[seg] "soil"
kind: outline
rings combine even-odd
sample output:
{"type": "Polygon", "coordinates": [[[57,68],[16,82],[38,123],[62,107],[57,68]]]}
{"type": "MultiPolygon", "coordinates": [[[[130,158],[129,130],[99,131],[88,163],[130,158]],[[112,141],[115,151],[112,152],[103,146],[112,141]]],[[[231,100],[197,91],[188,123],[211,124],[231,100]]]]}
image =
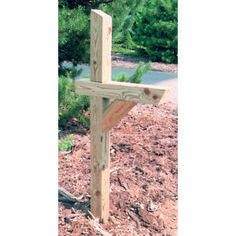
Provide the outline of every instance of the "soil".
{"type": "Polygon", "coordinates": [[[70,235],[147,235],[177,236],[178,177],[178,160],[177,156],[178,138],[178,109],[177,104],[169,102],[159,106],[140,104],[137,105],[110,132],[110,217],[108,223],[104,224],[98,222],[98,219],[94,218],[90,212],[90,131],[80,127],[75,120],[70,123],[63,132],[67,135],[72,133],[73,137],[73,149],[69,152],[59,152],[59,188],[68,192],[76,201],[67,199],[60,196],[58,211],[58,222],[59,236],[70,235]]]}

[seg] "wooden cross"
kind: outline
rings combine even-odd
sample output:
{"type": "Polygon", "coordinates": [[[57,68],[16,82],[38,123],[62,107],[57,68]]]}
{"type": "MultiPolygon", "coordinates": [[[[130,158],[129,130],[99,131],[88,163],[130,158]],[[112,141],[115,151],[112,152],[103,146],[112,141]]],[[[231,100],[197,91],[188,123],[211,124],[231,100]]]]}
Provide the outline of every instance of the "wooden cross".
{"type": "Polygon", "coordinates": [[[147,85],[121,82],[117,82],[111,81],[111,61],[112,29],[112,17],[99,10],[92,10],[91,15],[91,37],[90,60],[90,79],[81,79],[76,82],[76,93],[91,96],[90,105],[91,103],[91,146],[90,150],[91,154],[91,211],[94,216],[99,218],[101,222],[107,222],[109,215],[109,193],[110,183],[109,179],[110,173],[110,159],[109,130],[120,121],[122,117],[126,115],[137,103],[161,104],[165,101],[170,91],[169,89],[147,85]]]}

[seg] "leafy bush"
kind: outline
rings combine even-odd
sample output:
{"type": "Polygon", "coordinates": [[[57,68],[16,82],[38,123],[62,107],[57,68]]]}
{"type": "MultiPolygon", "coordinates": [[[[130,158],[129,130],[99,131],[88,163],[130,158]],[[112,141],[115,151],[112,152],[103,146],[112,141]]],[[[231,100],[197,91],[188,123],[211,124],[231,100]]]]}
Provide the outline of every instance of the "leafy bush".
{"type": "Polygon", "coordinates": [[[83,0],[59,0],[59,8],[58,12],[59,16],[58,48],[59,54],[59,75],[66,75],[67,71],[62,66],[63,61],[71,61],[75,67],[78,64],[89,63],[90,59],[90,12],[91,8],[95,9],[99,8],[108,14],[112,16],[112,38],[113,46],[120,45],[113,50],[135,55],[149,56],[150,60],[155,61],[161,61],[169,63],[177,63],[177,16],[178,12],[177,7],[177,0],[112,0],[91,1],[83,0]],[[130,51],[131,49],[136,52],[130,51]]]}
{"type": "Polygon", "coordinates": [[[102,10],[108,14],[112,16],[112,40],[113,44],[122,44],[123,47],[129,49],[134,49],[135,45],[133,41],[131,36],[132,28],[133,25],[135,20],[135,15],[138,11],[142,9],[142,6],[143,0],[114,0],[111,4],[101,5],[100,8],[102,10]]]}
{"type": "Polygon", "coordinates": [[[59,15],[58,30],[59,28],[58,37],[59,65],[59,75],[65,75],[68,70],[66,71],[62,64],[65,61],[71,61],[75,67],[77,64],[90,63],[90,12],[92,6],[94,9],[99,8],[113,17],[113,25],[112,30],[113,38],[112,36],[113,43],[121,43],[123,48],[130,49],[135,48],[131,35],[132,26],[134,22],[134,16],[140,7],[142,1],[136,0],[128,0],[100,1],[82,1],[78,0],[74,1],[68,0],[60,0],[58,13],[59,15]]]}
{"type": "Polygon", "coordinates": [[[81,6],[76,9],[71,10],[64,7],[59,9],[59,26],[58,39],[59,65],[63,70],[62,62],[67,61],[72,62],[74,66],[78,64],[85,63],[89,63],[89,59],[90,57],[89,53],[90,49],[90,19],[85,13],[81,6]]]}
{"type": "Polygon", "coordinates": [[[68,67],[62,64],[61,65],[59,68],[59,75],[61,76],[68,77],[72,79],[74,79],[81,74],[83,70],[82,68],[78,69],[73,65],[72,67],[68,67]]]}
{"type": "Polygon", "coordinates": [[[59,0],[58,5],[59,3],[59,7],[66,7],[70,9],[72,9],[76,8],[80,5],[81,6],[83,6],[90,10],[90,9],[94,9],[98,7],[99,7],[100,4],[108,4],[114,1],[115,0],[92,0],[94,1],[88,0],[59,0]]]}
{"type": "Polygon", "coordinates": [[[132,50],[128,49],[123,47],[123,44],[113,44],[112,47],[112,53],[119,53],[125,55],[134,55],[135,57],[136,53],[134,50],[132,50]]]}
{"type": "Polygon", "coordinates": [[[142,83],[142,78],[145,73],[149,70],[150,70],[152,66],[151,62],[145,65],[144,62],[140,62],[133,75],[129,76],[126,73],[122,72],[114,77],[114,80],[117,81],[123,82],[138,83],[142,83]]]}
{"type": "Polygon", "coordinates": [[[65,123],[69,121],[73,118],[77,118],[82,125],[84,126],[88,126],[89,124],[89,119],[85,117],[84,112],[89,110],[90,104],[90,100],[88,96],[82,95],[77,95],[75,92],[75,80],[71,80],[69,77],[61,76],[60,76],[58,80],[58,101],[59,99],[58,105],[59,105],[58,109],[59,117],[59,127],[65,125],[65,123]]]}
{"type": "Polygon", "coordinates": [[[71,135],[67,135],[64,139],[58,140],[58,147],[59,151],[69,151],[73,146],[72,140],[73,136],[71,135]]]}
{"type": "Polygon", "coordinates": [[[142,10],[136,15],[133,30],[134,31],[133,38],[136,44],[141,46],[137,50],[141,53],[146,53],[152,61],[160,61],[170,63],[177,63],[178,29],[177,30],[178,12],[178,5],[177,0],[145,0],[145,2],[142,10]]]}

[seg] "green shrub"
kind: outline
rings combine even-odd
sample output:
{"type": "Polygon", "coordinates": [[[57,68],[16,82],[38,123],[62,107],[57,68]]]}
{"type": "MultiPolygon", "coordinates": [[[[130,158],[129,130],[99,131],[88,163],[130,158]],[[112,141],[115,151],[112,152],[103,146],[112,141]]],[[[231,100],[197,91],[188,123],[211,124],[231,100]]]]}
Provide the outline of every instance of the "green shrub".
{"type": "Polygon", "coordinates": [[[59,14],[58,31],[59,72],[59,75],[65,75],[69,69],[65,70],[62,64],[65,61],[72,62],[75,67],[77,64],[90,63],[90,14],[91,6],[94,5],[94,9],[98,7],[113,17],[112,37],[113,43],[121,43],[123,48],[131,49],[135,48],[130,32],[134,21],[134,15],[140,7],[142,1],[134,0],[136,1],[130,0],[116,0],[109,4],[101,4],[99,0],[94,2],[88,1],[78,1],[60,0],[58,14],[59,14]]]}
{"type": "Polygon", "coordinates": [[[92,0],[94,1],[88,0],[59,0],[58,3],[59,7],[66,7],[70,9],[73,9],[79,7],[77,6],[81,6],[86,7],[86,10],[95,9],[101,4],[108,4],[114,1],[115,0],[92,0]]]}
{"type": "Polygon", "coordinates": [[[132,27],[134,23],[135,20],[135,16],[138,11],[142,9],[143,0],[115,0],[110,4],[100,5],[100,7],[99,8],[108,14],[112,16],[112,43],[115,44],[122,44],[123,47],[127,49],[131,49],[135,48],[135,44],[134,43],[131,36],[132,27]]]}
{"type": "Polygon", "coordinates": [[[64,7],[59,9],[59,23],[58,30],[59,28],[58,37],[58,47],[59,65],[62,69],[62,62],[67,61],[72,62],[74,66],[78,64],[89,63],[90,54],[89,56],[90,48],[90,19],[85,13],[81,6],[76,9],[70,10],[64,7]]]}
{"type": "Polygon", "coordinates": [[[113,80],[121,82],[128,82],[128,77],[129,77],[127,73],[123,72],[122,72],[118,74],[113,78],[113,80]]]}
{"type": "Polygon", "coordinates": [[[119,53],[125,55],[131,55],[135,56],[136,54],[137,53],[133,50],[128,49],[123,46],[123,44],[113,44],[112,47],[112,53],[119,53]]]}
{"type": "Polygon", "coordinates": [[[64,139],[58,140],[58,147],[59,151],[68,151],[72,149],[73,145],[72,140],[73,136],[71,135],[67,135],[64,139]]]}
{"type": "Polygon", "coordinates": [[[160,61],[170,63],[177,63],[178,32],[178,5],[177,0],[146,0],[142,10],[135,17],[135,22],[133,28],[134,33],[133,38],[136,44],[140,46],[138,49],[139,53],[146,53],[152,61],[160,61]]]}
{"type": "Polygon", "coordinates": [[[83,70],[82,68],[78,69],[73,65],[72,67],[68,67],[63,65],[62,63],[61,66],[59,68],[59,76],[70,77],[68,78],[74,79],[81,74],[83,70]]]}
{"type": "Polygon", "coordinates": [[[75,80],[71,80],[69,77],[61,76],[60,76],[58,80],[58,101],[59,127],[64,125],[73,118],[77,118],[81,125],[85,126],[86,128],[89,124],[89,119],[85,117],[84,112],[89,110],[90,104],[90,99],[88,96],[82,95],[77,95],[75,92],[75,80]]]}
{"type": "Polygon", "coordinates": [[[123,82],[138,83],[142,83],[142,78],[145,73],[149,70],[150,70],[152,66],[151,62],[150,62],[145,65],[144,62],[140,62],[133,75],[128,76],[126,73],[122,72],[117,75],[113,78],[113,80],[123,82]]]}
{"type": "Polygon", "coordinates": [[[150,70],[152,66],[151,62],[149,62],[149,63],[145,65],[144,62],[140,62],[134,74],[130,76],[129,77],[128,81],[131,83],[142,83],[142,78],[145,73],[149,70],[150,70]]]}
{"type": "Polygon", "coordinates": [[[66,61],[72,62],[75,67],[78,64],[89,63],[90,59],[90,14],[91,6],[94,10],[98,8],[112,16],[112,35],[113,51],[136,55],[147,56],[153,61],[161,61],[169,63],[177,63],[177,46],[178,42],[177,35],[177,19],[178,9],[177,0],[114,0],[111,2],[108,0],[103,4],[100,3],[105,1],[59,0],[58,21],[58,41],[59,63],[59,75],[65,75],[70,70],[63,67],[63,62],[66,61]]]}
{"type": "Polygon", "coordinates": [[[136,46],[132,39],[131,35],[129,31],[125,31],[123,35],[123,42],[122,47],[129,49],[135,49],[136,46]]]}

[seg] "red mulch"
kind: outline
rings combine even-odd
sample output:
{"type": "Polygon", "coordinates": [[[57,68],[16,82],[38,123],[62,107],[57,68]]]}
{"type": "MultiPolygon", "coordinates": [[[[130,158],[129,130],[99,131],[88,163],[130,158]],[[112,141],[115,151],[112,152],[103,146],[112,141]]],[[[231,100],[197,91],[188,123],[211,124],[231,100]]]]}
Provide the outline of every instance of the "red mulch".
{"type": "MultiPolygon", "coordinates": [[[[148,59],[144,57],[140,57],[129,55],[123,55],[119,53],[112,53],[112,67],[136,69],[139,64],[140,61],[142,61],[146,63],[149,61],[148,59]]],[[[152,62],[152,70],[157,71],[159,71],[169,73],[178,73],[178,65],[176,64],[170,64],[159,62],[152,62]]]]}
{"type": "Polygon", "coordinates": [[[111,130],[110,135],[111,150],[110,183],[110,218],[108,224],[99,224],[97,219],[93,219],[89,213],[90,207],[89,203],[90,199],[90,136],[89,131],[81,133],[73,123],[67,133],[73,133],[73,138],[74,146],[71,153],[65,153],[59,152],[59,186],[64,188],[76,198],[79,202],[59,202],[58,224],[60,236],[67,235],[152,235],[174,236],[177,235],[178,176],[178,161],[177,156],[178,134],[178,109],[176,104],[169,103],[158,106],[137,104],[120,123],[111,130]]]}

